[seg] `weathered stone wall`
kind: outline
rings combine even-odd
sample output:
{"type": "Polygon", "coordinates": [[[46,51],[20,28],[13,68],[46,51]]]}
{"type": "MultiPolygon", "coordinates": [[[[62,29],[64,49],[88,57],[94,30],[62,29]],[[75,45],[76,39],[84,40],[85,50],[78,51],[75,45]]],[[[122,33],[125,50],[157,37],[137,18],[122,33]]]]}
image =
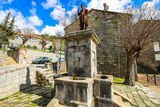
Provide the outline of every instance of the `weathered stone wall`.
{"type": "MultiPolygon", "coordinates": [[[[98,73],[111,74],[115,75],[116,76],[124,76],[125,67],[126,63],[126,57],[123,49],[120,43],[119,37],[118,34],[118,27],[119,27],[117,22],[118,22],[119,15],[120,13],[111,12],[99,10],[96,10],[92,9],[90,13],[88,21],[89,25],[89,28],[94,30],[99,38],[100,38],[101,42],[102,43],[97,46],[97,61],[98,73]]],[[[67,33],[75,31],[79,29],[79,22],[77,19],[77,21],[68,26],[65,30],[66,32],[67,33]]]]}
{"type": "Polygon", "coordinates": [[[0,51],[0,66],[2,66],[6,64],[6,60],[7,54],[5,53],[2,52],[4,51],[0,51]]]}
{"type": "Polygon", "coordinates": [[[30,84],[35,84],[36,82],[36,71],[34,66],[26,65],[27,66],[21,65],[16,65],[12,66],[14,65],[10,66],[2,67],[0,70],[0,99],[4,98],[17,92],[24,89],[25,89],[32,85],[30,84]]]}

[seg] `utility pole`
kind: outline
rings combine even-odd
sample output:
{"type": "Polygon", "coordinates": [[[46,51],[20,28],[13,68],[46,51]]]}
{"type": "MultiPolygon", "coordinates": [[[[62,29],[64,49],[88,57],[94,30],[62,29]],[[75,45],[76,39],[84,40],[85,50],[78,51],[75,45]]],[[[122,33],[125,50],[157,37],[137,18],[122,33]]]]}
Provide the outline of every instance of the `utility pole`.
{"type": "Polygon", "coordinates": [[[57,52],[58,50],[57,55],[57,73],[59,74],[60,73],[61,61],[61,44],[62,40],[61,37],[57,39],[59,39],[59,42],[57,46],[57,52]]]}

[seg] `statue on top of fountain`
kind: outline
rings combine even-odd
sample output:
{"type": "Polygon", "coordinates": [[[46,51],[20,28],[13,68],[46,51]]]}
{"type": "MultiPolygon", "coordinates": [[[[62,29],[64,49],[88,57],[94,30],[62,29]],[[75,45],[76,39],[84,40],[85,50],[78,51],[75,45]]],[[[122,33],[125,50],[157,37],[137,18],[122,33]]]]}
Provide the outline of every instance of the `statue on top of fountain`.
{"type": "Polygon", "coordinates": [[[80,27],[80,31],[81,30],[87,29],[88,25],[88,16],[89,10],[85,8],[83,4],[81,6],[81,11],[79,12],[78,13],[80,24],[79,23],[80,27]]]}

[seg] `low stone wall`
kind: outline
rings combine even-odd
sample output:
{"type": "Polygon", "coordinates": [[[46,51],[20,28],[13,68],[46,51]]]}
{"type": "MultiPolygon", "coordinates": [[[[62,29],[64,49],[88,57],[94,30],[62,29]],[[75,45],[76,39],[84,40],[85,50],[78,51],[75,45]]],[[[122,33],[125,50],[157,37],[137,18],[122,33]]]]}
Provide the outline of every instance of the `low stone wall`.
{"type": "Polygon", "coordinates": [[[14,65],[10,66],[2,67],[0,70],[0,99],[4,98],[13,94],[19,91],[23,90],[27,88],[32,84],[36,84],[36,74],[35,74],[36,72],[35,67],[30,65],[15,65],[13,66],[14,65]]]}
{"type": "Polygon", "coordinates": [[[5,53],[2,52],[4,51],[0,51],[0,66],[2,66],[6,64],[6,60],[7,54],[5,53]]]}

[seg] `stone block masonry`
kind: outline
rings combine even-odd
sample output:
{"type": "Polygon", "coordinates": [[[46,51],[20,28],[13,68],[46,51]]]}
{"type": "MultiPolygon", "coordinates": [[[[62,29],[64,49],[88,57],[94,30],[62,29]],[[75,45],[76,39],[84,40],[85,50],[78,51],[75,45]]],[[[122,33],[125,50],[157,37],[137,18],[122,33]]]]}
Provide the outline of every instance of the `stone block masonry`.
{"type": "Polygon", "coordinates": [[[6,57],[7,57],[6,53],[3,53],[3,51],[0,51],[0,66],[7,64],[6,63],[6,57]]]}
{"type": "Polygon", "coordinates": [[[1,67],[0,72],[0,99],[4,98],[13,94],[19,91],[23,90],[27,88],[32,84],[36,84],[36,74],[35,74],[36,72],[35,67],[30,65],[13,65],[11,66],[1,67]]]}

